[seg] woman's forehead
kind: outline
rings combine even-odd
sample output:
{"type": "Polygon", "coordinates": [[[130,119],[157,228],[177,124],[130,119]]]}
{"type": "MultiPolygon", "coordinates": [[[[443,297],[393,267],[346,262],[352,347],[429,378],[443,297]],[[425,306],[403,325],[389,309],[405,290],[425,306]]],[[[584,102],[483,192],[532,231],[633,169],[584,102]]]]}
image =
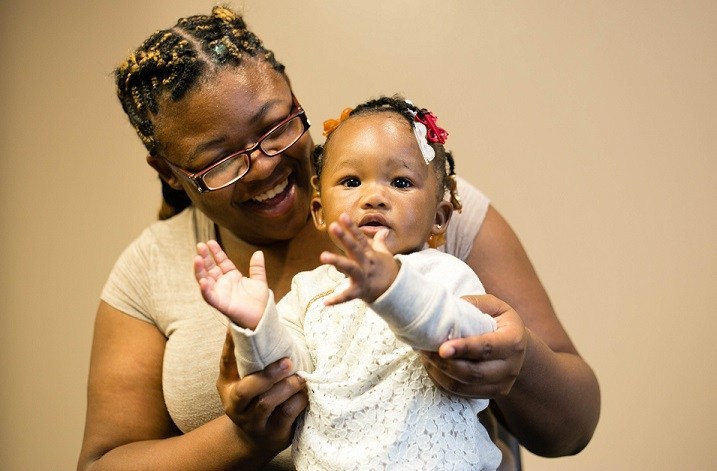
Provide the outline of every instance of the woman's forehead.
{"type": "MultiPolygon", "coordinates": [[[[190,161],[202,146],[209,142],[228,139],[227,135],[240,137],[242,130],[252,133],[254,129],[283,118],[292,106],[291,90],[284,76],[270,68],[224,68],[179,100],[168,99],[160,103],[159,112],[152,118],[157,142],[167,155],[180,154],[190,161]]],[[[246,135],[247,140],[254,136],[246,135]]]]}

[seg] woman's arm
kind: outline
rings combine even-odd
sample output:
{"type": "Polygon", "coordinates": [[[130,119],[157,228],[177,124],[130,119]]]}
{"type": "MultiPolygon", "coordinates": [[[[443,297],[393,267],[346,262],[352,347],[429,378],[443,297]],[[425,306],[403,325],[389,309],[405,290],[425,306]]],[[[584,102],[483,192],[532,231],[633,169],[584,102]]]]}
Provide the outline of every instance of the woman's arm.
{"type": "Polygon", "coordinates": [[[246,378],[241,387],[236,387],[230,392],[254,412],[252,428],[240,428],[224,415],[184,435],[174,425],[165,406],[162,389],[162,364],[166,339],[154,326],[131,317],[101,301],[96,320],[88,385],[88,401],[85,432],[77,470],[130,470],[134,469],[183,470],[226,469],[257,469],[290,443],[293,422],[306,404],[300,380],[286,378],[287,372],[278,365],[272,365],[261,375],[246,378]]]}
{"type": "Polygon", "coordinates": [[[590,367],[580,356],[557,318],[549,299],[519,240],[507,223],[494,208],[490,207],[483,224],[475,239],[473,247],[467,262],[479,276],[487,292],[508,303],[502,305],[496,300],[489,301],[493,306],[482,306],[485,311],[497,316],[498,329],[495,333],[447,341],[437,355],[427,355],[429,373],[439,385],[456,393],[478,397],[490,397],[497,416],[525,447],[534,453],[545,456],[558,456],[577,453],[587,445],[596,427],[600,409],[600,393],[596,377],[590,367]]]}

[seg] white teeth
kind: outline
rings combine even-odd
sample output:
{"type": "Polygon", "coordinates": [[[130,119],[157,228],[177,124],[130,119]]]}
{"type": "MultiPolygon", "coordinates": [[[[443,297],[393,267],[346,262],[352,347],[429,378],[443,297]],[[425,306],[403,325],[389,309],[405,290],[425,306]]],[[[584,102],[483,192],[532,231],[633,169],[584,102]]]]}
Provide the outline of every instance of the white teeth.
{"type": "Polygon", "coordinates": [[[258,202],[262,202],[269,199],[274,197],[281,192],[287,187],[288,183],[288,178],[266,192],[256,196],[251,200],[258,202]]]}

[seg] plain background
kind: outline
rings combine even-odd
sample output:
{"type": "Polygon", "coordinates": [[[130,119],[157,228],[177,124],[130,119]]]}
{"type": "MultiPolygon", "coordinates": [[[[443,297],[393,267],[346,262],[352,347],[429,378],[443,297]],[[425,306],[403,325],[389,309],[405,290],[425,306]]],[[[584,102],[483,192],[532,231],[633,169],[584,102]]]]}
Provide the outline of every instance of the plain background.
{"type": "MultiPolygon", "coordinates": [[[[717,3],[713,1],[289,1],[248,0],[231,4],[245,13],[248,24],[286,65],[297,95],[315,123],[311,134],[321,143],[321,121],[369,97],[400,92],[433,111],[450,134],[447,146],[455,152],[459,173],[483,189],[519,234],[568,332],[599,377],[603,397],[601,422],[589,447],[576,457],[548,460],[523,452],[527,470],[712,470],[717,462],[716,352],[717,306],[717,3]]],[[[2,370],[0,397],[0,468],[4,470],[74,470],[82,436],[85,408],[85,390],[94,315],[101,286],[119,253],[154,218],[159,202],[159,185],[114,95],[111,70],[154,30],[172,25],[178,17],[209,12],[212,2],[196,0],[153,1],[68,0],[0,2],[0,215],[2,234],[0,281],[0,355],[2,370]]]]}

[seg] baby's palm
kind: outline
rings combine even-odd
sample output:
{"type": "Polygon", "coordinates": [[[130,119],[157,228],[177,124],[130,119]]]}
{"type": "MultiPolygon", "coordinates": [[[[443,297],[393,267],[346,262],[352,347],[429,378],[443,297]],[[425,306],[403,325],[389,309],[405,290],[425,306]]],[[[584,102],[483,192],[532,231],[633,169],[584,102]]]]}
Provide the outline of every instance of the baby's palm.
{"type": "Polygon", "coordinates": [[[205,300],[232,320],[236,324],[245,328],[254,329],[258,323],[267,305],[269,291],[267,286],[263,254],[259,252],[254,253],[250,262],[249,277],[244,276],[228,258],[215,241],[210,241],[206,244],[198,244],[194,267],[196,279],[199,283],[201,292],[205,300]]]}
{"type": "Polygon", "coordinates": [[[349,301],[353,299],[361,299],[369,303],[373,302],[386,291],[396,277],[398,270],[398,265],[386,244],[388,233],[387,229],[380,231],[370,241],[359,229],[346,214],[341,214],[338,220],[329,226],[329,231],[337,245],[341,248],[345,255],[341,256],[327,252],[322,253],[321,258],[322,262],[333,265],[338,270],[350,278],[350,284],[346,289],[325,299],[326,306],[349,301]]]}
{"type": "Polygon", "coordinates": [[[266,282],[244,276],[236,268],[235,270],[219,275],[212,285],[211,282],[207,289],[202,289],[205,300],[211,305],[226,315],[239,326],[251,328],[255,327],[262,315],[266,306],[268,298],[268,288],[266,282]]]}

